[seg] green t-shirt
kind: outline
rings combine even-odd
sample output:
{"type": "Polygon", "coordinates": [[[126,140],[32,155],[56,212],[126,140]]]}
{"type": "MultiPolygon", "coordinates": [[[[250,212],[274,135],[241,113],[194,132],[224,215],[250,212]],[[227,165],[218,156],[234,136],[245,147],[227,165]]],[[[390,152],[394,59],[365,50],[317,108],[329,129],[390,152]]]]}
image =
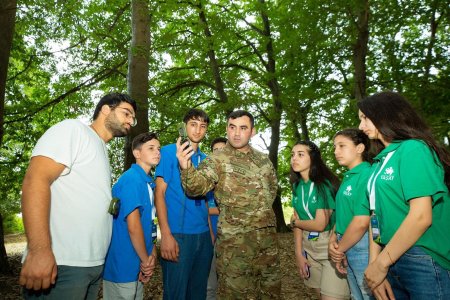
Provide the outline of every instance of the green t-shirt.
{"type": "MultiPolygon", "coordinates": [[[[292,205],[298,214],[300,219],[305,220],[310,220],[315,218],[317,208],[318,209],[335,209],[335,203],[333,195],[331,188],[328,184],[324,184],[324,196],[319,195],[317,185],[314,184],[311,189],[312,181],[305,182],[301,179],[293,192],[292,205]]],[[[327,226],[324,231],[330,230],[334,225],[334,216],[332,216],[327,226]]]]}
{"type": "Polygon", "coordinates": [[[347,228],[354,216],[370,216],[369,201],[367,195],[367,182],[371,174],[370,171],[370,164],[367,162],[363,162],[345,173],[343,181],[336,195],[336,233],[344,234],[347,228]]]}
{"type": "Polygon", "coordinates": [[[395,141],[378,154],[372,168],[372,174],[379,174],[371,180],[375,180],[375,211],[379,220],[381,243],[387,244],[402,223],[409,211],[409,200],[420,197],[427,196],[432,196],[432,224],[414,245],[421,247],[439,263],[445,269],[450,270],[450,194],[444,182],[444,172],[441,162],[437,159],[437,155],[423,141],[410,139],[405,141],[395,141]],[[395,150],[381,171],[379,171],[387,155],[395,150]]]}

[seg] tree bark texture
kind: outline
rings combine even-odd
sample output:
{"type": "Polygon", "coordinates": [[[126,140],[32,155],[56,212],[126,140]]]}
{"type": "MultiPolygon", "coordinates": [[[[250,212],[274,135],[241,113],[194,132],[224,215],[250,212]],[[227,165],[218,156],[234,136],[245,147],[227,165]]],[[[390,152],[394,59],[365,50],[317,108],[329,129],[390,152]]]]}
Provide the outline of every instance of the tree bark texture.
{"type": "Polygon", "coordinates": [[[3,143],[4,130],[5,98],[6,84],[9,61],[10,53],[11,50],[14,32],[17,4],[17,0],[2,0],[0,3],[0,39],[1,43],[0,52],[0,147],[3,143]]]}
{"type": "Polygon", "coordinates": [[[366,97],[366,81],[367,77],[366,70],[366,59],[368,47],[369,31],[369,5],[368,0],[360,0],[358,2],[356,11],[357,13],[357,21],[356,25],[357,31],[357,39],[354,45],[353,52],[353,60],[355,72],[355,79],[354,94],[356,101],[359,101],[366,97]]]}
{"type": "MultiPolygon", "coordinates": [[[[272,95],[273,107],[273,111],[270,116],[271,140],[269,148],[269,158],[272,162],[275,169],[278,170],[278,152],[280,140],[281,125],[282,105],[280,88],[276,73],[276,64],[275,55],[273,47],[273,40],[271,36],[271,31],[269,18],[264,9],[266,7],[265,0],[259,0],[262,5],[261,16],[263,23],[263,34],[266,41],[266,46],[267,62],[265,66],[268,74],[268,81],[267,83],[272,95]]],[[[276,217],[277,225],[277,232],[287,232],[289,230],[285,223],[281,200],[279,192],[272,206],[276,217]]]]}
{"type": "Polygon", "coordinates": [[[197,6],[199,13],[199,20],[204,29],[204,32],[208,46],[208,50],[207,54],[209,59],[209,63],[213,76],[215,84],[215,88],[218,98],[221,103],[228,103],[228,96],[224,88],[224,84],[220,72],[219,64],[217,60],[216,55],[214,48],[214,39],[208,24],[204,8],[200,1],[197,6]]]}
{"type": "Polygon", "coordinates": [[[3,221],[3,217],[1,213],[0,214],[0,274],[7,274],[11,273],[11,270],[9,265],[6,251],[4,238],[3,221]]]}
{"type": "MultiPolygon", "coordinates": [[[[1,43],[0,50],[0,148],[3,144],[4,128],[5,102],[5,97],[7,76],[10,53],[12,45],[14,33],[15,23],[17,4],[17,0],[4,0],[0,2],[0,39],[1,43]]],[[[9,273],[10,269],[7,257],[4,240],[3,217],[0,212],[0,273],[9,273]]]]}
{"type": "Polygon", "coordinates": [[[149,68],[150,46],[150,21],[149,4],[147,0],[132,0],[132,37],[131,46],[129,52],[128,83],[128,93],[137,103],[138,107],[136,115],[138,121],[136,127],[133,127],[126,139],[125,148],[125,161],[124,170],[128,169],[135,160],[132,153],[131,146],[133,138],[139,134],[149,130],[149,106],[148,102],[149,82],[149,68]]]}

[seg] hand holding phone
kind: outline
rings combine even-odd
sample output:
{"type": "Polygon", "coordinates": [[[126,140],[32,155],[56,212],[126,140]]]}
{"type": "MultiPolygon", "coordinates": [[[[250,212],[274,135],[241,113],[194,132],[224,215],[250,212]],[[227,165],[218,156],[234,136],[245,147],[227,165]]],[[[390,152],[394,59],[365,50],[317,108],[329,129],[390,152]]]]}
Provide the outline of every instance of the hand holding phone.
{"type": "MultiPolygon", "coordinates": [[[[310,269],[309,265],[305,262],[304,267],[304,272],[306,275],[306,279],[310,278],[310,269]]],[[[302,254],[306,260],[307,262],[307,252],[303,250],[302,253],[302,254]]]]}
{"type": "Polygon", "coordinates": [[[181,145],[185,143],[186,142],[188,142],[190,146],[190,141],[187,135],[186,127],[184,122],[182,122],[178,124],[178,131],[179,135],[181,138],[181,145]]]}

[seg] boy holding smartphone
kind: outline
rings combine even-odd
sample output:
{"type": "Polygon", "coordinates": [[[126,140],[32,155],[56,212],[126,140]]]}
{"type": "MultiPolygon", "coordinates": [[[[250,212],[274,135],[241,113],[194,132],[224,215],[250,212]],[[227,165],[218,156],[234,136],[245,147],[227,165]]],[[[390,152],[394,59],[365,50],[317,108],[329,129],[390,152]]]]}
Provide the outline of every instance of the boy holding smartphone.
{"type": "MultiPolygon", "coordinates": [[[[161,149],[161,161],[156,170],[156,181],[155,198],[159,224],[161,231],[161,262],[163,278],[164,299],[205,299],[208,278],[213,251],[213,247],[209,230],[208,213],[205,197],[189,197],[182,188],[179,164],[176,155],[176,144],[168,144],[161,149]]],[[[203,110],[191,109],[184,116],[183,121],[192,151],[191,162],[196,168],[206,156],[198,146],[205,136],[209,122],[209,117],[203,110]]]]}

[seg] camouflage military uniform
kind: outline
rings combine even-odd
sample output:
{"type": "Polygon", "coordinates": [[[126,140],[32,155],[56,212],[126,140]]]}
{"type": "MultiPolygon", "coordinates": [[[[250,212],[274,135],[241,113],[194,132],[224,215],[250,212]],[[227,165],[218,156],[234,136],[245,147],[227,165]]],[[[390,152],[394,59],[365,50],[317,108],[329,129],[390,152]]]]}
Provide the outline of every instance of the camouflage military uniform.
{"type": "Polygon", "coordinates": [[[228,144],[223,150],[213,154],[204,160],[198,169],[190,168],[181,172],[183,185],[187,193],[191,195],[202,195],[213,189],[215,198],[220,208],[220,214],[216,246],[217,258],[217,269],[219,277],[219,286],[218,293],[220,299],[279,299],[281,286],[279,271],[278,242],[275,230],[275,215],[271,207],[277,191],[277,179],[273,166],[267,156],[252,148],[248,153],[241,153],[228,144]]]}

